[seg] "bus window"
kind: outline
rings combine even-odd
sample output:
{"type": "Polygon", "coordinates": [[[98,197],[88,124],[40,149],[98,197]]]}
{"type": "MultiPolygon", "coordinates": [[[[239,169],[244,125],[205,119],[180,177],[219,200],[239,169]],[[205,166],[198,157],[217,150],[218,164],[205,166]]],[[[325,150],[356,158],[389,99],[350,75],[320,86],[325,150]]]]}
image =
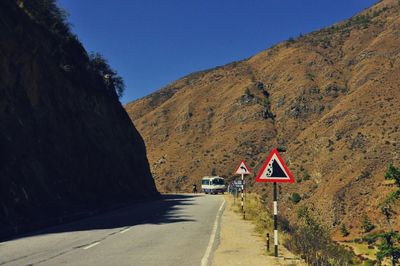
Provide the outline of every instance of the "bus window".
{"type": "Polygon", "coordinates": [[[215,185],[224,185],[224,180],[222,179],[215,179],[211,182],[215,185]]]}
{"type": "Polygon", "coordinates": [[[202,180],[202,185],[209,185],[209,180],[205,179],[207,180],[202,180]]]}

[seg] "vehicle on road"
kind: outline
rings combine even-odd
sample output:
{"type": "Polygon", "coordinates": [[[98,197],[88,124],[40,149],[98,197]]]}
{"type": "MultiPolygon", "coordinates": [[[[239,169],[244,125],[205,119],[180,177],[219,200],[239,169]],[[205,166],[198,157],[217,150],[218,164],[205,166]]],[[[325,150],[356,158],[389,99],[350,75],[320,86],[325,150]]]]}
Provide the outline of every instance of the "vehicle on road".
{"type": "Polygon", "coordinates": [[[215,194],[222,193],[222,194],[226,191],[226,187],[225,183],[224,178],[223,178],[219,176],[206,176],[202,178],[202,188],[201,186],[202,192],[204,192],[206,194],[210,193],[211,194],[215,194]]]}

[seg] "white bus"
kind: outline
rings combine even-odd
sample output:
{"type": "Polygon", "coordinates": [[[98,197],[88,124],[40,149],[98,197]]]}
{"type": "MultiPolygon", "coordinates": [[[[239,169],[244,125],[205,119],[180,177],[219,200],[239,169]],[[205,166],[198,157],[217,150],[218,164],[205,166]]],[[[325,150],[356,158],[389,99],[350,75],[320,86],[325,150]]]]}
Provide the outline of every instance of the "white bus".
{"type": "Polygon", "coordinates": [[[206,176],[202,178],[202,192],[204,192],[206,194],[210,193],[211,194],[216,194],[221,193],[223,194],[226,190],[225,181],[224,183],[224,178],[223,178],[219,176],[206,176]]]}

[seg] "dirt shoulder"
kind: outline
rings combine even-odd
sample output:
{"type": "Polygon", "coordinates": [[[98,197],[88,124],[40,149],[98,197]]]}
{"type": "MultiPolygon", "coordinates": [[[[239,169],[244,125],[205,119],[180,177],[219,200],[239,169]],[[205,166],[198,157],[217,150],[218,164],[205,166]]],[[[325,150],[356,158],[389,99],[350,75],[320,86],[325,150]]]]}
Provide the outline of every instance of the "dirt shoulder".
{"type": "MultiPolygon", "coordinates": [[[[279,257],[277,258],[267,255],[264,239],[254,231],[254,226],[251,221],[242,220],[241,216],[233,211],[233,201],[231,195],[225,195],[226,205],[221,221],[220,243],[214,255],[212,266],[240,265],[306,265],[300,263],[299,260],[282,246],[280,246],[279,257]]],[[[271,250],[274,248],[271,245],[271,250]]],[[[273,246],[273,239],[271,243],[273,246]]]]}

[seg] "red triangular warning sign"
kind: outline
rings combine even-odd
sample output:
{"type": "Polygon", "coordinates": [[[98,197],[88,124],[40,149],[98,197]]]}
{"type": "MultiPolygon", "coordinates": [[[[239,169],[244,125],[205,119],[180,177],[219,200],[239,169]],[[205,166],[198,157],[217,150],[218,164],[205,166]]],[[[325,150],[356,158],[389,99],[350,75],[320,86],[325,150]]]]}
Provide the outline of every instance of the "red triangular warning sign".
{"type": "Polygon", "coordinates": [[[278,152],[276,148],[274,148],[265,162],[256,178],[256,182],[271,182],[290,183],[294,183],[295,179],[289,170],[278,152]]]}
{"type": "Polygon", "coordinates": [[[251,174],[249,167],[247,166],[244,160],[242,160],[236,169],[234,173],[235,174],[251,174]]]}

